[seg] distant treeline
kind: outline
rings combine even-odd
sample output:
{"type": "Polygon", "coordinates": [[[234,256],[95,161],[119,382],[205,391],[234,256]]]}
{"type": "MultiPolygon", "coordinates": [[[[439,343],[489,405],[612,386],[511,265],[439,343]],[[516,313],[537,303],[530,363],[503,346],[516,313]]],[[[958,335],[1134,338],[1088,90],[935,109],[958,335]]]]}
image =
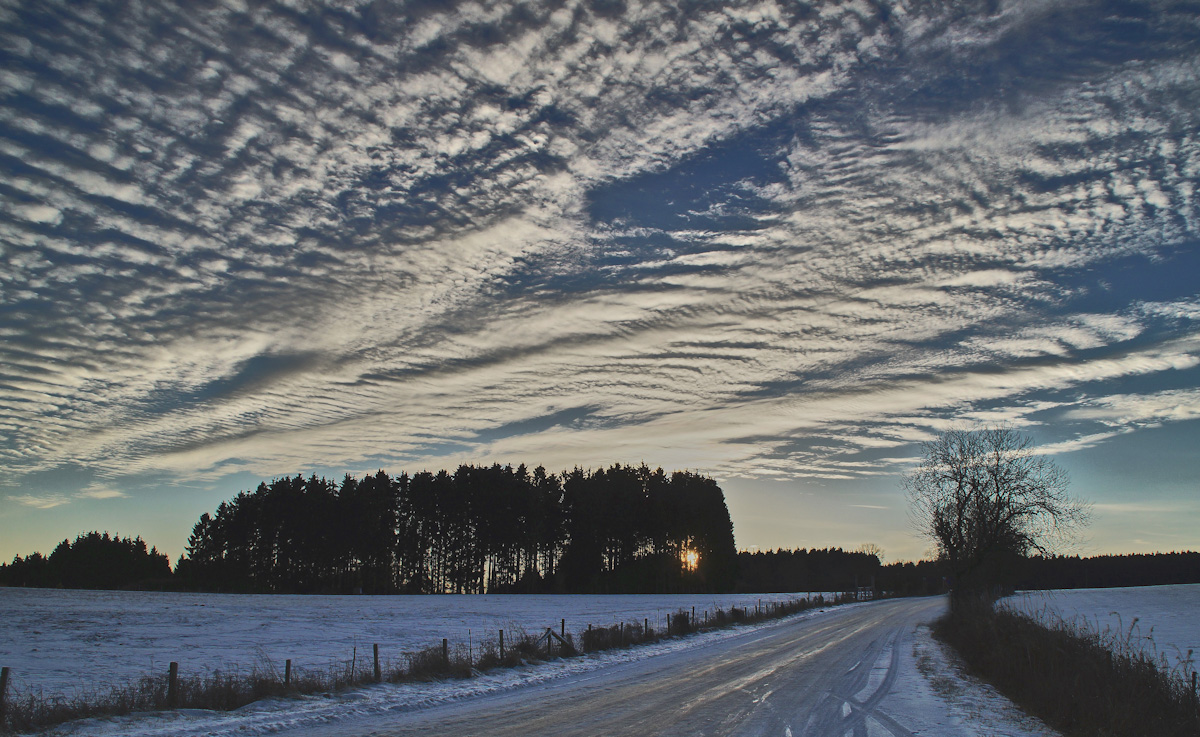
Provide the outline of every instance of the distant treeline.
{"type": "Polygon", "coordinates": [[[1200,583],[1200,552],[1173,552],[1165,553],[1096,556],[1086,558],[1062,556],[1030,557],[1021,561],[1016,580],[1016,589],[1051,589],[1130,587],[1137,586],[1200,583]]]}
{"type": "Polygon", "coordinates": [[[847,592],[859,587],[875,588],[882,564],[876,555],[862,552],[847,552],[839,548],[823,549],[783,549],[753,552],[742,551],[738,555],[737,591],[745,593],[835,592],[847,592]]]}
{"type": "MultiPolygon", "coordinates": [[[[948,572],[940,562],[928,560],[880,565],[876,556],[861,552],[846,552],[839,548],[805,550],[781,550],[738,554],[738,592],[848,591],[855,587],[873,587],[877,593],[902,596],[939,594],[947,591],[949,586],[948,572]]],[[[1006,584],[1014,590],[1035,590],[1122,587],[1200,583],[1200,551],[1146,554],[1108,555],[1086,558],[1062,556],[1015,557],[1009,560],[1006,584]]]]}
{"type": "Polygon", "coordinates": [[[201,515],[175,572],[183,585],[197,590],[350,593],[642,592],[729,591],[734,588],[736,561],[732,526],[722,490],[712,479],[694,474],[616,464],[606,469],[549,474],[542,468],[463,465],[453,472],[390,475],[382,471],[360,479],[348,475],[339,483],[315,476],[279,478],[201,515]]]}
{"type": "Polygon", "coordinates": [[[168,557],[151,548],[139,537],[134,538],[111,536],[107,533],[91,532],[75,538],[74,544],[65,538],[48,557],[36,552],[23,558],[19,555],[9,564],[0,565],[0,585],[42,588],[71,588],[116,589],[160,586],[171,579],[172,575],[168,557]]]}
{"type": "Polygon", "coordinates": [[[871,589],[878,595],[907,596],[936,595],[948,591],[943,565],[935,561],[904,562],[882,565],[877,554],[858,551],[849,552],[838,548],[821,549],[779,549],[774,551],[740,552],[738,558],[737,591],[747,593],[783,593],[817,591],[830,592],[848,592],[857,589],[871,589]]]}
{"type": "MultiPolygon", "coordinates": [[[[137,538],[91,532],[60,543],[48,557],[36,552],[0,566],[0,586],[110,589],[149,588],[236,592],[353,593],[616,592],[721,592],[770,593],[853,590],[856,586],[894,595],[932,595],[947,591],[947,573],[937,560],[881,565],[877,555],[838,548],[735,552],[732,527],[722,491],[714,480],[691,473],[617,465],[607,469],[547,474],[543,468],[461,466],[454,472],[346,477],[338,484],[322,478],[297,476],[266,482],[201,516],[173,573],[166,556],[137,538]]],[[[1200,583],[1200,551],[1089,557],[1042,556],[1010,559],[1006,581],[1013,589],[1055,589],[1200,583]]]]}

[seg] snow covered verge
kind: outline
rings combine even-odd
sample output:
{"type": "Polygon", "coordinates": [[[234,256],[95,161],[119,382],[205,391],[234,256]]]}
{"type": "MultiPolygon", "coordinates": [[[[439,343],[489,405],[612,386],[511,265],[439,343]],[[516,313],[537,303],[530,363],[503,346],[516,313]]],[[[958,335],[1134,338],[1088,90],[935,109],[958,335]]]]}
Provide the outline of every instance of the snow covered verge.
{"type": "Polygon", "coordinates": [[[1138,646],[1164,664],[1167,670],[1184,672],[1184,676],[1197,669],[1196,655],[1200,653],[1200,619],[1195,614],[1200,611],[1200,584],[1097,589],[1083,589],[1021,592],[1004,600],[1001,604],[1033,617],[1044,624],[1052,625],[1057,621],[1084,625],[1091,631],[1102,633],[1109,631],[1123,639],[1128,636],[1131,645],[1138,646]]]}
{"type": "Polygon", "coordinates": [[[899,661],[899,677],[884,702],[889,714],[914,735],[929,735],[939,737],[1059,737],[1059,733],[1049,728],[1036,718],[1026,714],[990,685],[968,674],[953,651],[932,637],[929,626],[923,622],[912,631],[908,642],[909,650],[899,661]]]}

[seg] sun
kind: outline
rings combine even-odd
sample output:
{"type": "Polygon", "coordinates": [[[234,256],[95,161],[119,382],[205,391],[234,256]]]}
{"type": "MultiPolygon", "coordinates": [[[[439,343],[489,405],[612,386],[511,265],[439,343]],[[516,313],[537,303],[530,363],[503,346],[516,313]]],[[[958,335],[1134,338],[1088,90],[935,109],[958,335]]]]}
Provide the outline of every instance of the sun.
{"type": "Polygon", "coordinates": [[[684,569],[688,571],[694,571],[698,568],[700,557],[699,551],[689,548],[681,551],[681,559],[684,569]]]}

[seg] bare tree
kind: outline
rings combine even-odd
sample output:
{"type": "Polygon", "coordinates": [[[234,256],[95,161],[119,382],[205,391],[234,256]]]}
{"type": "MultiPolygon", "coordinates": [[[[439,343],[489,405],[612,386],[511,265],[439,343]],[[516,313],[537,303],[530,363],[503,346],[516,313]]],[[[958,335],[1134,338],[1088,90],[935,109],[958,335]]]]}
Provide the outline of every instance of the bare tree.
{"type": "Polygon", "coordinates": [[[875,556],[880,563],[883,564],[885,560],[884,549],[876,543],[863,543],[858,547],[856,552],[863,553],[870,556],[875,556]]]}
{"type": "Polygon", "coordinates": [[[1090,506],[1069,494],[1067,473],[1050,459],[1038,453],[1028,437],[1005,427],[968,430],[949,430],[923,446],[923,461],[903,479],[912,517],[922,534],[931,539],[953,575],[953,601],[993,597],[1007,565],[1020,556],[1046,551],[1088,521],[1090,506]]]}

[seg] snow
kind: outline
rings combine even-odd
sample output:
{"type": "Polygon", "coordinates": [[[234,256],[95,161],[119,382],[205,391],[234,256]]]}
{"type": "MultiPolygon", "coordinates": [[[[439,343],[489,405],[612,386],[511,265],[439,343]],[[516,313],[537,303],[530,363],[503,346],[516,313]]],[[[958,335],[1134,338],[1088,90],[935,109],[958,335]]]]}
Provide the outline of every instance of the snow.
{"type": "Polygon", "coordinates": [[[179,662],[181,676],[221,672],[246,673],[279,669],[290,658],[296,671],[342,668],[356,655],[361,663],[378,643],[384,667],[406,653],[437,646],[447,637],[452,647],[471,648],[505,630],[510,642],[520,632],[538,633],[548,626],[558,631],[564,617],[568,632],[648,619],[655,629],[665,626],[665,615],[693,607],[701,618],[702,612],[800,598],[808,595],[638,595],[330,596],[230,595],[0,588],[0,664],[12,667],[12,689],[72,695],[82,690],[133,682],[142,676],[165,673],[169,662],[179,662]]]}
{"type": "Polygon", "coordinates": [[[1200,619],[1196,614],[1200,609],[1200,584],[1181,585],[1021,592],[1005,600],[1006,605],[1049,624],[1057,620],[1086,625],[1090,630],[1101,633],[1108,632],[1122,639],[1128,635],[1132,644],[1141,647],[1164,662],[1169,670],[1179,671],[1186,677],[1197,668],[1195,654],[1200,652],[1200,619]]]}
{"type": "Polygon", "coordinates": [[[1059,737],[1058,733],[1022,711],[988,684],[968,675],[954,653],[933,638],[927,625],[921,624],[914,629],[907,640],[898,644],[903,650],[897,664],[898,671],[896,680],[881,705],[898,722],[902,724],[915,735],[935,735],[939,737],[1059,737]]]}
{"type": "MultiPolygon", "coordinates": [[[[248,669],[280,664],[285,657],[313,669],[343,663],[356,645],[361,657],[377,641],[387,657],[439,643],[443,635],[460,644],[493,636],[496,629],[537,631],[567,617],[569,630],[646,618],[660,622],[679,609],[756,605],[759,596],[485,596],[463,597],[267,597],[0,589],[0,664],[12,665],[17,688],[78,689],[164,671],[167,660],[179,660],[184,674],[216,668],[248,669]],[[88,673],[88,683],[74,681],[71,672],[88,673]]],[[[832,617],[852,607],[877,605],[870,602],[794,615],[786,620],[738,627],[621,650],[485,673],[463,680],[373,685],[339,693],[264,700],[228,713],[192,710],[81,720],[57,730],[70,737],[257,735],[294,731],[302,733],[421,708],[522,688],[546,688],[575,679],[594,678],[620,664],[663,656],[678,657],[685,651],[800,620],[832,617]]],[[[871,707],[868,734],[915,734],[954,737],[1053,737],[1055,733],[1019,710],[988,686],[966,675],[952,653],[931,638],[926,624],[910,625],[854,668],[870,668],[866,686],[849,698],[871,707]]],[[[1052,612],[1124,631],[1137,616],[1139,632],[1153,635],[1157,649],[1181,654],[1197,647],[1197,626],[1188,616],[1200,608],[1200,585],[1023,593],[1007,602],[1042,616],[1052,612]]],[[[785,597],[761,597],[764,603],[785,597]]]]}
{"type": "MultiPolygon", "coordinates": [[[[538,686],[569,678],[578,678],[615,665],[673,653],[801,619],[820,616],[829,611],[815,609],[781,620],[775,620],[659,641],[634,648],[592,654],[582,658],[571,658],[490,671],[469,679],[414,683],[369,685],[334,694],[318,694],[285,699],[264,699],[231,712],[184,710],[78,720],[56,730],[66,737],[213,737],[261,735],[284,731],[309,729],[336,722],[356,720],[519,688],[538,686]]],[[[673,596],[578,597],[602,600],[582,602],[594,611],[619,611],[619,603],[604,600],[632,598],[636,603],[677,599],[673,596]]],[[[759,597],[721,597],[732,603],[755,605],[759,597]]],[[[864,606],[867,602],[840,607],[864,606]]],[[[673,613],[677,608],[662,609],[673,613]]],[[[553,600],[563,597],[544,597],[553,600]]]]}

